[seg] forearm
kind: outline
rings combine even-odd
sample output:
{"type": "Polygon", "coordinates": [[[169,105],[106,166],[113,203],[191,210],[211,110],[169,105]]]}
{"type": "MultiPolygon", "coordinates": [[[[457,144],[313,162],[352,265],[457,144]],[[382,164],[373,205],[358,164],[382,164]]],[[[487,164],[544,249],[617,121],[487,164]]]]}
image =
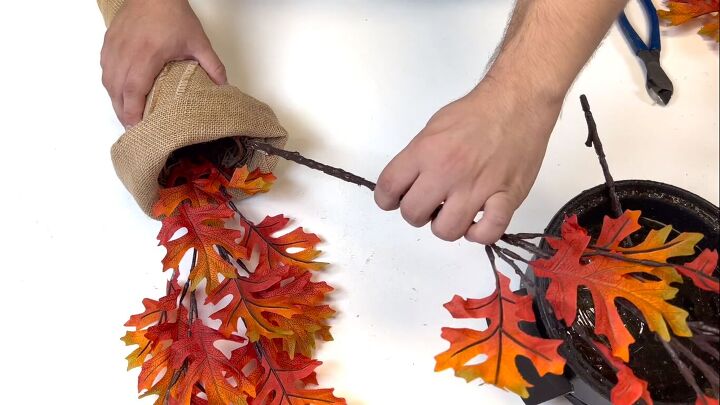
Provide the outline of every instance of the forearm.
{"type": "Polygon", "coordinates": [[[486,77],[494,78],[521,86],[523,91],[554,100],[561,101],[577,75],[590,57],[617,17],[626,4],[628,0],[518,0],[504,39],[486,77]]]}

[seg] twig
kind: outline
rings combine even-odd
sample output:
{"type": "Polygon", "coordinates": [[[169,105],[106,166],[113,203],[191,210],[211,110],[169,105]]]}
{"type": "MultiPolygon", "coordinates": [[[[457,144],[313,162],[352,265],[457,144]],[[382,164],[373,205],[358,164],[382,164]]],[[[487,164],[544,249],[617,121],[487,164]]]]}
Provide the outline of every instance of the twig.
{"type": "Polygon", "coordinates": [[[672,339],[669,345],[679,352],[697,368],[706,378],[711,386],[715,396],[718,396],[718,392],[720,391],[720,377],[715,369],[707,364],[706,362],[697,356],[677,339],[672,339]]]}
{"type": "Polygon", "coordinates": [[[693,334],[691,339],[694,345],[707,354],[716,360],[720,360],[720,352],[717,347],[717,345],[720,341],[720,331],[716,328],[699,321],[695,321],[693,322],[687,322],[693,334]]]}
{"type": "Polygon", "coordinates": [[[508,252],[523,260],[522,258],[510,250],[501,248],[494,244],[490,245],[490,246],[497,255],[499,257],[509,265],[512,267],[515,272],[520,278],[524,285],[534,289],[535,285],[533,281],[523,272],[511,258],[507,256],[504,252],[508,252]]]}
{"type": "Polygon", "coordinates": [[[582,108],[584,112],[588,128],[588,137],[585,144],[588,148],[593,146],[600,162],[608,189],[610,200],[611,208],[616,217],[620,217],[623,212],[616,192],[613,178],[609,170],[609,168],[601,141],[598,134],[597,127],[586,96],[583,93],[580,97],[582,108]]]}
{"type": "Polygon", "coordinates": [[[531,261],[524,258],[515,252],[509,249],[500,247],[496,245],[493,245],[496,247],[504,254],[510,258],[514,260],[520,261],[528,265],[531,261]]]}
{"type": "Polygon", "coordinates": [[[704,392],[700,388],[695,381],[694,376],[692,372],[689,368],[679,357],[676,351],[671,347],[669,343],[660,338],[660,341],[674,363],[675,363],[683,378],[692,388],[696,394],[698,398],[704,398],[705,396],[704,392]]]}
{"type": "Polygon", "coordinates": [[[703,332],[707,334],[709,334],[720,335],[720,329],[717,328],[699,321],[691,321],[693,322],[688,322],[688,324],[692,329],[703,332]]]}
{"type": "Polygon", "coordinates": [[[533,239],[544,238],[552,235],[550,235],[539,233],[517,233],[512,235],[514,238],[526,240],[529,239],[533,239]]]}
{"type": "MultiPolygon", "coordinates": [[[[672,339],[669,343],[658,336],[658,339],[665,349],[671,359],[678,369],[683,378],[694,391],[699,398],[704,398],[704,393],[698,385],[693,374],[691,369],[681,360],[671,343],[675,342],[676,339],[672,339]]],[[[638,319],[645,321],[647,323],[642,313],[634,305],[623,305],[624,310],[625,309],[638,319]]],[[[705,368],[709,368],[706,364],[705,368]]],[[[687,349],[683,347],[683,349],[687,349]]],[[[698,359],[699,361],[703,361],[698,359]]]]}
{"type": "Polygon", "coordinates": [[[502,241],[508,244],[513,246],[518,247],[531,253],[539,257],[544,258],[548,258],[552,256],[552,252],[547,251],[542,249],[541,248],[522,239],[517,239],[514,235],[510,234],[504,234],[501,238],[502,241]]]}
{"type": "Polygon", "coordinates": [[[292,161],[299,164],[319,171],[347,182],[366,187],[371,190],[375,189],[376,184],[368,180],[339,168],[333,167],[302,156],[299,152],[287,151],[273,146],[254,138],[244,137],[240,141],[248,152],[256,150],[288,160],[292,161]]]}

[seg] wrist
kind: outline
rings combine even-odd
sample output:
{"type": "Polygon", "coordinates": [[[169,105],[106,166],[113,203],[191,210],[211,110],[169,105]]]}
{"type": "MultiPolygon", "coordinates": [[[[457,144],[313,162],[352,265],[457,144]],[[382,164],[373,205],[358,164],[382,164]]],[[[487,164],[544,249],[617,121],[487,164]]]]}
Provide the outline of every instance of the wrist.
{"type": "Polygon", "coordinates": [[[543,68],[537,64],[526,61],[520,61],[505,57],[501,55],[490,68],[481,83],[490,82],[494,86],[498,87],[504,92],[509,92],[515,98],[528,102],[549,105],[561,105],[573,81],[565,78],[557,68],[543,68]]]}

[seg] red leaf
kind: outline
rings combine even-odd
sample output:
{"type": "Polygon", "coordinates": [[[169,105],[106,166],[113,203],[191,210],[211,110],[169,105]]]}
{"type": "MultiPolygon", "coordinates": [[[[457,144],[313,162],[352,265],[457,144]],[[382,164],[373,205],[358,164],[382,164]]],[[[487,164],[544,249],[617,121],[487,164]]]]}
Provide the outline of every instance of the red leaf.
{"type": "Polygon", "coordinates": [[[238,330],[237,324],[239,319],[243,318],[247,331],[247,335],[251,342],[255,342],[262,336],[270,338],[278,338],[291,335],[292,331],[280,327],[266,317],[273,313],[279,316],[288,318],[300,313],[301,309],[295,305],[289,297],[283,296],[268,298],[262,298],[257,293],[268,289],[278,283],[282,278],[277,275],[251,273],[250,277],[239,277],[235,279],[227,279],[216,289],[214,293],[208,296],[207,301],[216,305],[228,295],[233,297],[228,305],[211,315],[211,318],[222,321],[219,329],[225,336],[229,336],[238,330]]]}
{"type": "Polygon", "coordinates": [[[435,372],[451,368],[455,370],[455,375],[465,379],[469,382],[477,378],[482,378],[484,382],[509,390],[525,398],[529,396],[528,388],[533,386],[523,378],[515,363],[516,357],[521,356],[531,360],[539,375],[563,373],[565,361],[558,353],[558,347],[562,344],[561,340],[544,339],[528,335],[518,327],[521,321],[536,322],[532,306],[532,297],[514,294],[509,288],[510,280],[497,272],[498,284],[496,291],[491,295],[482,299],[466,299],[456,296],[445,306],[454,318],[487,319],[488,329],[481,331],[466,329],[442,328],[442,337],[452,343],[448,350],[436,356],[435,372]],[[488,358],[480,364],[466,364],[478,355],[484,355],[488,358]]]}
{"type": "Polygon", "coordinates": [[[147,298],[142,301],[145,308],[144,312],[131,316],[124,326],[129,327],[133,327],[137,330],[144,329],[151,325],[157,324],[161,318],[169,311],[173,311],[177,309],[178,305],[177,301],[180,293],[180,288],[176,281],[168,281],[168,295],[157,300],[158,301],[147,298]]]}
{"type": "MultiPolygon", "coordinates": [[[[245,385],[241,383],[246,379],[244,375],[214,344],[218,341],[226,339],[218,332],[204,325],[201,320],[197,320],[190,326],[190,336],[183,337],[172,345],[170,349],[170,364],[173,370],[184,370],[179,375],[177,382],[173,388],[173,399],[182,404],[189,404],[194,394],[194,387],[199,383],[207,397],[208,402],[214,404],[246,404],[245,394],[254,394],[251,389],[249,393],[244,391],[245,385]],[[237,381],[234,385],[229,382],[230,377],[237,381]]],[[[234,339],[239,342],[243,340],[239,337],[234,339]]]]}
{"type": "Polygon", "coordinates": [[[225,175],[207,162],[196,166],[184,162],[168,179],[169,184],[175,184],[180,176],[185,179],[185,183],[174,187],[164,188],[159,191],[159,199],[153,207],[153,216],[157,218],[164,216],[171,216],[180,204],[187,201],[195,208],[213,203],[222,203],[227,200],[221,188],[238,190],[248,195],[252,195],[268,191],[275,180],[273,173],[264,173],[257,169],[250,173],[246,166],[235,169],[232,178],[228,180],[225,175]]]}
{"type": "Polygon", "coordinates": [[[151,342],[150,348],[152,356],[150,359],[145,358],[138,380],[138,391],[148,390],[139,397],[144,397],[152,395],[157,395],[156,404],[164,404],[165,399],[169,398],[171,386],[172,378],[175,371],[170,365],[169,361],[171,354],[170,348],[173,343],[177,341],[179,336],[186,336],[189,326],[187,323],[187,311],[184,307],[180,306],[173,314],[177,320],[174,322],[163,323],[149,328],[144,336],[151,342]],[[159,381],[158,378],[162,375],[163,376],[159,381]]]}
{"type": "Polygon", "coordinates": [[[256,344],[259,361],[259,365],[263,372],[256,397],[251,401],[251,405],[311,405],[346,404],[346,400],[333,396],[333,389],[310,389],[306,386],[316,381],[314,370],[323,363],[313,360],[301,355],[297,355],[292,359],[278,347],[277,343],[263,339],[256,344]]]}
{"type": "Polygon", "coordinates": [[[612,355],[607,347],[601,344],[595,344],[595,346],[603,355],[606,361],[615,369],[618,381],[611,391],[611,401],[613,405],[634,405],[638,400],[643,399],[646,405],[652,405],[653,401],[647,388],[648,382],[635,376],[632,370],[626,363],[612,355]]]}
{"type": "Polygon", "coordinates": [[[282,215],[272,217],[266,217],[261,223],[256,225],[245,218],[241,218],[241,223],[245,231],[245,236],[242,245],[246,247],[249,253],[258,248],[260,255],[260,264],[259,269],[271,270],[283,265],[288,265],[303,269],[314,270],[322,268],[326,263],[312,261],[321,254],[315,247],[321,241],[315,234],[307,233],[301,228],[297,228],[287,234],[277,237],[271,236],[284,229],[290,220],[282,215]],[[290,253],[291,249],[300,251],[290,253]]]}
{"type": "Polygon", "coordinates": [[[196,208],[181,206],[178,211],[178,215],[165,218],[158,237],[160,244],[166,247],[167,253],[163,260],[164,270],[171,269],[179,269],[180,262],[189,249],[193,248],[197,253],[196,262],[189,275],[190,287],[191,291],[195,290],[203,279],[207,279],[207,292],[215,291],[220,282],[218,277],[221,273],[225,278],[233,278],[237,277],[236,269],[221,257],[217,251],[216,246],[224,248],[235,258],[246,258],[246,250],[236,242],[242,237],[241,232],[223,227],[224,220],[234,217],[234,212],[227,207],[207,206],[196,208]],[[186,234],[176,239],[171,240],[175,233],[183,228],[187,230],[186,234]]]}
{"type": "Polygon", "coordinates": [[[216,305],[229,295],[233,297],[228,305],[214,313],[210,318],[221,320],[220,331],[227,336],[237,332],[238,319],[243,319],[248,337],[253,343],[263,337],[270,339],[279,338],[283,340],[286,351],[292,357],[297,349],[308,357],[315,346],[315,338],[318,333],[322,337],[329,336],[327,321],[335,312],[326,305],[321,305],[332,288],[325,283],[318,283],[310,281],[311,275],[308,271],[294,277],[289,267],[284,266],[272,272],[268,271],[253,272],[250,276],[225,280],[215,292],[208,297],[208,301],[216,305]]]}
{"type": "MultiPolygon", "coordinates": [[[[577,314],[577,292],[579,287],[586,287],[592,295],[595,312],[595,334],[606,336],[611,344],[613,355],[627,361],[629,357],[628,346],[635,341],[618,314],[615,302],[616,298],[624,298],[633,304],[642,313],[650,328],[666,341],[670,339],[668,324],[677,336],[692,336],[685,320],[689,313],[668,303],[677,294],[677,289],[670,287],[669,283],[678,280],[677,274],[669,264],[667,268],[650,267],[602,256],[591,255],[587,264],[581,262],[590,242],[590,238],[574,216],[566,219],[562,226],[562,239],[547,238],[548,244],[557,251],[552,258],[533,261],[531,265],[537,276],[552,279],[546,295],[558,318],[568,325],[574,324],[577,314]],[[633,273],[644,273],[660,277],[661,281],[645,281],[626,276],[633,273]]],[[[627,224],[635,224],[640,214],[629,211],[616,220],[606,220],[598,241],[601,248],[616,249],[636,259],[645,258],[661,259],[691,253],[693,244],[699,239],[696,234],[682,234],[669,243],[664,242],[669,231],[663,230],[650,233],[644,243],[635,248],[624,249],[616,245],[637,226],[627,224]]]]}
{"type": "Polygon", "coordinates": [[[718,252],[714,250],[705,249],[696,259],[681,266],[675,266],[676,270],[693,281],[694,285],[699,288],[711,292],[720,293],[720,281],[712,275],[718,265],[718,252]]]}

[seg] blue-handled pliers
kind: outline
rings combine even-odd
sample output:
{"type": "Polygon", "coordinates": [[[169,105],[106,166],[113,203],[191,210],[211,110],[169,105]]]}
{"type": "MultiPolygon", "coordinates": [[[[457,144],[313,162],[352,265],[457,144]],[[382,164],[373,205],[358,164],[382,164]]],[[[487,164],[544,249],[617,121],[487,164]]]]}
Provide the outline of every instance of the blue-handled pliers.
{"type": "Polygon", "coordinates": [[[649,45],[643,41],[630,23],[624,11],[620,14],[618,22],[624,34],[637,56],[642,60],[647,74],[646,87],[650,95],[665,106],[668,103],[673,93],[673,84],[661,66],[659,61],[661,46],[660,40],[659,19],[655,7],[651,0],[640,0],[647,14],[651,28],[649,45]]]}

